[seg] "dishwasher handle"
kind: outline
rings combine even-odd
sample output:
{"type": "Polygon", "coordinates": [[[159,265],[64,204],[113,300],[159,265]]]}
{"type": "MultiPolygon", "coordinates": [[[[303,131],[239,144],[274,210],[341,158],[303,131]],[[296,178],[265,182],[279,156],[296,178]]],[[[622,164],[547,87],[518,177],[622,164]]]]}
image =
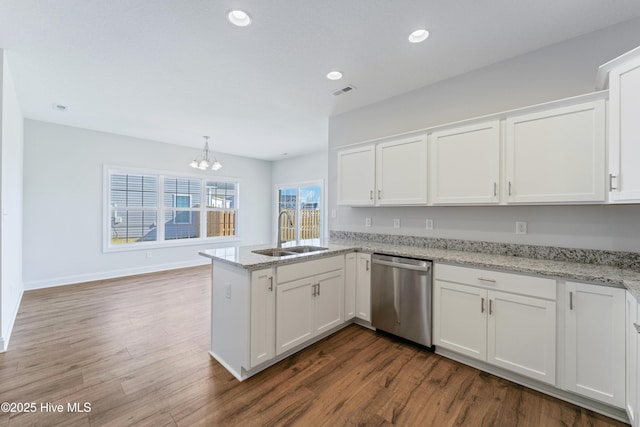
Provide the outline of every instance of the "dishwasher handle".
{"type": "Polygon", "coordinates": [[[376,264],[405,269],[425,272],[429,272],[431,268],[431,265],[421,266],[404,263],[398,262],[393,262],[376,259],[373,259],[371,263],[376,264]]]}

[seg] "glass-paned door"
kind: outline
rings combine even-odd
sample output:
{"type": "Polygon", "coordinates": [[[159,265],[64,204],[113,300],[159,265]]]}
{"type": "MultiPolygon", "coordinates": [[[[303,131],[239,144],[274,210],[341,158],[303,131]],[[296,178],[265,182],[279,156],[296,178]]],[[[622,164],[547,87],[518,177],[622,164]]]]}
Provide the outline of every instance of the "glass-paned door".
{"type": "Polygon", "coordinates": [[[320,239],[322,235],[322,186],[319,184],[310,184],[306,185],[295,185],[279,188],[278,193],[278,215],[283,211],[287,212],[291,220],[291,224],[286,215],[280,216],[281,225],[281,237],[282,241],[320,239]]]}

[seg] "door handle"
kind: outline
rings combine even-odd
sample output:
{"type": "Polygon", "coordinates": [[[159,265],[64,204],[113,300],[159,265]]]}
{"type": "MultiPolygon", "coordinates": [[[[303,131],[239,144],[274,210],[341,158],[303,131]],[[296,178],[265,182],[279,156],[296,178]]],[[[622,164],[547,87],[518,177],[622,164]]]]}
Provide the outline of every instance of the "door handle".
{"type": "Polygon", "coordinates": [[[508,183],[508,195],[510,196],[512,195],[512,191],[511,189],[512,185],[510,181],[508,183]]]}
{"type": "Polygon", "coordinates": [[[485,278],[481,277],[478,277],[477,280],[486,282],[495,283],[496,283],[496,280],[494,279],[485,278]]]}
{"type": "Polygon", "coordinates": [[[374,191],[372,190],[370,190],[370,200],[373,200],[374,198],[374,191]]]}
{"type": "Polygon", "coordinates": [[[481,298],[481,313],[484,313],[485,307],[484,309],[485,303],[485,299],[483,298],[481,298]]]}
{"type": "Polygon", "coordinates": [[[610,173],[609,176],[609,183],[610,191],[613,190],[617,190],[617,187],[614,187],[613,184],[613,179],[616,178],[617,178],[617,176],[610,173]]]}
{"type": "Polygon", "coordinates": [[[320,283],[316,284],[317,288],[317,296],[320,296],[320,283]]]}
{"type": "Polygon", "coordinates": [[[492,301],[493,300],[489,299],[489,315],[492,315],[492,301]]]}
{"type": "Polygon", "coordinates": [[[272,276],[268,278],[269,280],[269,290],[273,292],[273,278],[272,276]]]}
{"type": "Polygon", "coordinates": [[[370,267],[369,263],[371,262],[368,260],[366,260],[366,271],[369,271],[370,267]]]}
{"type": "Polygon", "coordinates": [[[495,182],[494,181],[493,188],[494,197],[497,196],[497,183],[495,182]]]}
{"type": "Polygon", "coordinates": [[[400,325],[400,298],[399,285],[395,280],[394,282],[394,309],[396,316],[396,323],[400,325]]]}
{"type": "Polygon", "coordinates": [[[381,197],[381,190],[378,190],[378,198],[380,201],[381,197]]]}

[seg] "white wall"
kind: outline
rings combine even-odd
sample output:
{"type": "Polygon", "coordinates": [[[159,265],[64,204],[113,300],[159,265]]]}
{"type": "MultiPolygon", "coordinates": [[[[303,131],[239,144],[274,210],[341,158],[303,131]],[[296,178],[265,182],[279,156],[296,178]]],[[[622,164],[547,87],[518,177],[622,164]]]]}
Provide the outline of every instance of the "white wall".
{"type": "Polygon", "coordinates": [[[22,234],[23,214],[23,125],[24,121],[15,90],[12,75],[4,51],[0,49],[1,73],[1,83],[0,89],[2,100],[0,114],[0,119],[2,131],[0,138],[0,216],[1,220],[0,229],[0,302],[0,351],[6,350],[23,292],[22,257],[23,238],[22,234]]]}
{"type": "MultiPolygon", "coordinates": [[[[197,254],[198,250],[231,244],[205,244],[153,249],[151,258],[146,257],[147,250],[103,253],[103,165],[159,170],[181,174],[195,174],[188,164],[202,150],[31,120],[25,120],[24,215],[24,283],[26,289],[66,284],[205,263],[209,261],[197,254]]],[[[241,240],[232,244],[244,245],[270,242],[271,204],[271,162],[215,153],[224,166],[219,172],[201,172],[200,175],[237,178],[240,184],[239,215],[238,221],[241,240]]]]}
{"type": "Polygon", "coordinates": [[[337,209],[339,215],[329,223],[330,230],[340,230],[393,233],[392,218],[400,218],[403,224],[399,234],[601,249],[640,251],[640,229],[636,220],[640,217],[640,206],[620,206],[476,207],[362,208],[337,207],[336,184],[337,159],[335,149],[345,145],[548,101],[593,92],[598,66],[640,44],[640,19],[636,19],[526,54],[331,118],[329,122],[329,209],[337,209]],[[528,221],[529,234],[515,236],[515,220],[528,221]],[[425,218],[434,219],[435,230],[429,232],[424,229],[425,218]],[[372,217],[372,227],[364,228],[364,217],[372,217]]]}
{"type": "MultiPolygon", "coordinates": [[[[277,188],[282,185],[295,184],[313,181],[317,181],[322,182],[323,190],[323,203],[322,210],[325,212],[323,218],[325,223],[322,227],[323,235],[328,235],[328,228],[326,223],[328,216],[326,210],[328,199],[327,195],[328,151],[324,151],[301,156],[279,160],[272,163],[272,181],[273,189],[272,212],[277,213],[278,207],[277,188]]],[[[277,230],[273,230],[274,235],[277,235],[277,230]]],[[[275,221],[273,226],[275,227],[275,221]]]]}

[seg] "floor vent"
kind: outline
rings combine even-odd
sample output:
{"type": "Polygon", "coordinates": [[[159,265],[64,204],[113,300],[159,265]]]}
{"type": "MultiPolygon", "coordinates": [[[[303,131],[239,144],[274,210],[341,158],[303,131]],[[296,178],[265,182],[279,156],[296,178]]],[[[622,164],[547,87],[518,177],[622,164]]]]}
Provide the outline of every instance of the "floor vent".
{"type": "Polygon", "coordinates": [[[351,85],[349,85],[345,87],[340,89],[333,92],[332,92],[334,96],[337,96],[351,91],[355,89],[355,87],[351,85]]]}

